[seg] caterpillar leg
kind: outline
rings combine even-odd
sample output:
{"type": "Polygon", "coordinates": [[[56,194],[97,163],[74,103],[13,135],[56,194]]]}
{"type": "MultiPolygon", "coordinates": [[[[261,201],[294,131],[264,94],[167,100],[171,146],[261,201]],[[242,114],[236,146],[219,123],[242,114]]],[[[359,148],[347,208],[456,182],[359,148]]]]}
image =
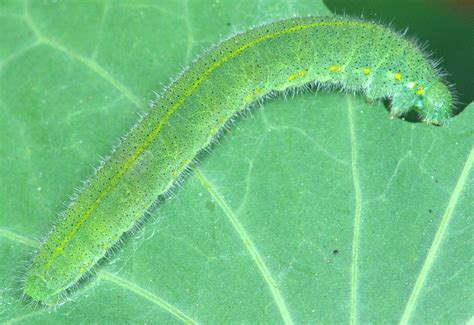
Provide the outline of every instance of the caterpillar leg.
{"type": "Polygon", "coordinates": [[[415,99],[413,95],[405,93],[398,93],[393,96],[391,106],[390,116],[393,118],[395,117],[399,117],[407,113],[413,109],[415,105],[415,99]]]}

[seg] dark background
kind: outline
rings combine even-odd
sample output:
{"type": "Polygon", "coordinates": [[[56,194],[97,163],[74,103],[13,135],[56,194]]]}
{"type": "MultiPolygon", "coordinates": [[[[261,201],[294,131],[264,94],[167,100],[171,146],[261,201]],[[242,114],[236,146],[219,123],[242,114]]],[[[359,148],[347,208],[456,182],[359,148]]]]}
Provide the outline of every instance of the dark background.
{"type": "Polygon", "coordinates": [[[391,23],[396,30],[402,31],[407,27],[409,28],[407,36],[414,36],[423,44],[426,40],[428,44],[427,51],[433,53],[433,59],[443,58],[441,67],[449,73],[447,81],[454,84],[459,102],[457,109],[458,112],[462,111],[468,104],[474,100],[474,87],[473,83],[474,71],[474,0],[324,0],[327,7],[337,14],[347,14],[351,16],[363,16],[368,19],[372,19],[386,24],[391,23]]]}

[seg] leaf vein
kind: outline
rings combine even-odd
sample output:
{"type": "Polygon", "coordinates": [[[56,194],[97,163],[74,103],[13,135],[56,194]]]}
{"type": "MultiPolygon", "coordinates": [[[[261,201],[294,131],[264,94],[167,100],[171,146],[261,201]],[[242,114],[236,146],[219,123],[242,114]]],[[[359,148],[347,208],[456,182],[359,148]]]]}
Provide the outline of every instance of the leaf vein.
{"type": "Polygon", "coordinates": [[[219,193],[214,189],[214,185],[207,179],[197,167],[193,167],[194,174],[205,189],[216,201],[221,208],[236,232],[239,236],[246,249],[254,261],[263,278],[270,290],[273,298],[286,325],[287,324],[293,324],[293,322],[285,301],[276,283],[251,238],[238,219],[219,193]]]}
{"type": "Polygon", "coordinates": [[[99,274],[101,278],[120,286],[132,292],[157,305],[185,323],[186,324],[196,324],[197,322],[180,310],[166,301],[132,282],[124,278],[115,275],[109,272],[104,271],[99,274]]]}
{"type": "Polygon", "coordinates": [[[452,192],[446,209],[432,243],[422,267],[406,305],[399,324],[408,324],[411,318],[421,291],[425,285],[428,274],[432,267],[435,261],[437,253],[445,236],[448,227],[452,217],[461,193],[468,179],[468,176],[474,161],[474,150],[472,147],[456,184],[452,192]]]}
{"type": "Polygon", "coordinates": [[[346,96],[347,100],[347,112],[349,127],[351,147],[351,167],[355,198],[355,203],[354,228],[352,246],[352,256],[351,279],[351,293],[350,314],[351,324],[355,324],[357,320],[357,300],[358,278],[358,264],[359,252],[360,230],[362,207],[363,206],[359,172],[357,161],[357,148],[356,137],[353,113],[353,107],[352,102],[349,96],[346,96]]]}
{"type": "Polygon", "coordinates": [[[39,42],[51,47],[51,48],[64,53],[70,57],[76,60],[84,65],[114,87],[132,103],[137,107],[141,109],[141,103],[138,97],[134,95],[131,91],[117,80],[106,70],[96,62],[91,59],[78,54],[62,45],[58,42],[42,34],[35,23],[29,12],[28,2],[25,2],[25,10],[24,19],[37,38],[39,42]]]}

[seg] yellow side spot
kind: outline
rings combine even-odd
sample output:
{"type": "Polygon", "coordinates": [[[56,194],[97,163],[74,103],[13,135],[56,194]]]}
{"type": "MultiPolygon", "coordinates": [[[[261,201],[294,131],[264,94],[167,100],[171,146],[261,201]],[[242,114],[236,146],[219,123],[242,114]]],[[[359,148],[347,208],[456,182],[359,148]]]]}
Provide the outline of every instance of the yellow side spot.
{"type": "Polygon", "coordinates": [[[252,100],[252,96],[250,95],[246,95],[248,96],[244,96],[246,97],[244,98],[246,103],[250,103],[252,100]]]}
{"type": "Polygon", "coordinates": [[[419,96],[423,95],[424,93],[424,88],[423,86],[419,86],[417,92],[415,93],[419,96]]]}
{"type": "Polygon", "coordinates": [[[306,71],[302,70],[301,69],[298,73],[298,74],[300,77],[304,77],[306,75],[306,71]]]}
{"type": "Polygon", "coordinates": [[[402,77],[401,73],[396,73],[394,76],[396,80],[400,81],[402,78],[402,77]]]}
{"type": "Polygon", "coordinates": [[[215,134],[217,129],[218,128],[213,127],[212,129],[211,127],[210,134],[212,138],[215,134]]]}
{"type": "Polygon", "coordinates": [[[256,95],[260,95],[262,91],[262,89],[260,88],[256,88],[255,93],[256,95]]]}
{"type": "Polygon", "coordinates": [[[81,274],[85,273],[85,268],[83,267],[80,268],[80,272],[81,274]]]}
{"type": "Polygon", "coordinates": [[[363,70],[364,75],[369,75],[371,71],[370,70],[368,67],[365,67],[363,70]]]}
{"type": "Polygon", "coordinates": [[[338,72],[342,70],[342,69],[341,65],[333,65],[329,67],[329,70],[332,72],[338,72]]]}
{"type": "Polygon", "coordinates": [[[291,81],[297,78],[298,76],[298,74],[296,73],[292,73],[294,74],[290,74],[288,78],[289,81],[291,81]]]}

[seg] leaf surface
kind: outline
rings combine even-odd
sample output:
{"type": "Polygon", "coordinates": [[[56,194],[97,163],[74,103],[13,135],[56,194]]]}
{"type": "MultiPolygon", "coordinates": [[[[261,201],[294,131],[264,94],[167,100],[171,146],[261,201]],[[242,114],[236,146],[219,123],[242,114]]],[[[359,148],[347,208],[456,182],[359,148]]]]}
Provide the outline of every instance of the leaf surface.
{"type": "Polygon", "coordinates": [[[468,321],[473,312],[472,262],[473,206],[473,109],[472,105],[445,127],[435,127],[390,119],[382,103],[369,104],[359,96],[314,91],[275,98],[240,115],[209,152],[203,153],[182,182],[152,210],[149,216],[88,284],[59,309],[32,308],[21,301],[21,279],[40,240],[46,235],[75,188],[90,175],[97,163],[129,128],[157,92],[195,56],[224,37],[262,23],[293,15],[329,14],[320,1],[266,1],[247,1],[89,2],[3,2],[0,11],[0,53],[0,305],[0,322],[39,323],[215,323],[350,322],[352,317],[359,323],[390,323],[407,320],[419,323],[468,321]]]}

